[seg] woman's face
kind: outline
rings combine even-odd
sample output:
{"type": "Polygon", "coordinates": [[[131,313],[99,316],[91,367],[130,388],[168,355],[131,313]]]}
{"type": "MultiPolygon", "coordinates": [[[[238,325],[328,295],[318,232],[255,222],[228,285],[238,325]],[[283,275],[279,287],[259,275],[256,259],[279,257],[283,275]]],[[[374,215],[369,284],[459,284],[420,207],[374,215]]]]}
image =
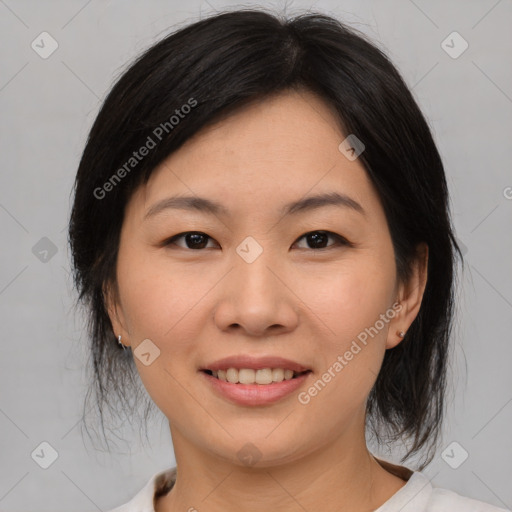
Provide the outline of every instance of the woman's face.
{"type": "MultiPolygon", "coordinates": [[[[358,159],[349,159],[338,147],[345,138],[328,107],[312,93],[289,92],[250,106],[196,135],[156,169],[147,185],[137,190],[127,206],[121,236],[117,270],[119,300],[110,314],[116,334],[122,334],[124,342],[131,345],[139,374],[150,396],[168,418],[176,447],[180,440],[209,455],[243,465],[252,456],[269,465],[292,461],[340,440],[363,435],[366,400],[379,371],[385,351],[400,342],[397,330],[406,331],[420,306],[417,299],[399,312],[396,301],[405,297],[397,283],[393,246],[383,210],[376,192],[358,159]],[[254,359],[227,364],[244,369],[243,377],[255,377],[257,367],[287,368],[287,362],[254,361],[264,357],[282,357],[309,370],[298,383],[253,384],[251,388],[242,384],[224,383],[202,371],[214,367],[216,361],[233,356],[248,356],[254,359]],[[195,198],[197,207],[167,203],[160,203],[176,196],[195,198]],[[332,193],[351,200],[341,201],[305,200],[332,193]],[[199,198],[218,204],[218,211],[204,205],[199,198]],[[169,240],[187,231],[198,233],[169,240]],[[289,203],[302,203],[288,212],[289,203]]],[[[262,371],[258,378],[268,378],[269,371],[262,371]]]]}

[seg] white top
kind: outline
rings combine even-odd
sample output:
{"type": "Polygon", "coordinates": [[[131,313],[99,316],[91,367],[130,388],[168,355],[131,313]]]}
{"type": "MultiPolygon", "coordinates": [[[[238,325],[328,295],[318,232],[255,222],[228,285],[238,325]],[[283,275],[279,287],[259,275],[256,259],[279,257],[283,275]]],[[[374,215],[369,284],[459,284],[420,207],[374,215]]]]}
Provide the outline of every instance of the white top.
{"type": "MultiPolygon", "coordinates": [[[[374,512],[512,512],[512,511],[494,506],[481,501],[462,496],[451,490],[433,487],[429,479],[420,472],[410,470],[406,467],[393,465],[379,459],[380,465],[390,465],[397,469],[400,475],[410,475],[404,478],[408,482],[374,512]]],[[[154,500],[157,495],[166,494],[176,479],[176,468],[174,467],[154,474],[146,485],[128,503],[107,512],[154,512],[154,500]]]]}

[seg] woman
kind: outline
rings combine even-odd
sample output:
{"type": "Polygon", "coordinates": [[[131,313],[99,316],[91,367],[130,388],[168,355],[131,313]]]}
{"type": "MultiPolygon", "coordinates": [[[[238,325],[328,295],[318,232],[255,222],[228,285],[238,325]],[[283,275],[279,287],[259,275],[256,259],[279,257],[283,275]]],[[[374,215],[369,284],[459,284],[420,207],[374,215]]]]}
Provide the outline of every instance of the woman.
{"type": "Polygon", "coordinates": [[[369,40],[326,15],[308,13],[286,21],[263,11],[243,10],[216,15],[187,26],[152,46],[122,75],[106,99],[93,126],[78,169],[69,233],[77,288],[87,309],[99,410],[117,394],[126,410],[134,391],[137,372],[151,400],[168,418],[177,467],[155,474],[135,498],[115,511],[241,510],[408,511],[504,510],[433,486],[421,471],[433,458],[443,418],[447,360],[452,322],[456,255],[462,257],[452,230],[444,168],[424,117],[396,69],[369,40]],[[407,456],[424,454],[424,461],[416,471],[373,456],[366,445],[366,432],[380,443],[401,439],[408,444],[407,456]]]}

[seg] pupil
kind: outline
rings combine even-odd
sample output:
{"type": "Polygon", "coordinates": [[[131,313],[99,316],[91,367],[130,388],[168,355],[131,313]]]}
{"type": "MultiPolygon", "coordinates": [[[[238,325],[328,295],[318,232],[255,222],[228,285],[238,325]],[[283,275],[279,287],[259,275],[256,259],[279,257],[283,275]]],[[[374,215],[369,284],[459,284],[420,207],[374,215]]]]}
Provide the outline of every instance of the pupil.
{"type": "Polygon", "coordinates": [[[319,233],[313,233],[308,235],[308,244],[309,242],[311,246],[312,245],[317,248],[323,244],[323,242],[326,242],[328,237],[325,233],[317,232],[319,233]]]}
{"type": "Polygon", "coordinates": [[[194,246],[190,248],[194,249],[198,249],[203,248],[206,244],[205,240],[206,238],[203,234],[197,233],[187,234],[187,244],[190,243],[194,246]],[[202,238],[203,240],[203,244],[200,243],[202,238]],[[197,246],[200,245],[200,247],[197,246]]]}

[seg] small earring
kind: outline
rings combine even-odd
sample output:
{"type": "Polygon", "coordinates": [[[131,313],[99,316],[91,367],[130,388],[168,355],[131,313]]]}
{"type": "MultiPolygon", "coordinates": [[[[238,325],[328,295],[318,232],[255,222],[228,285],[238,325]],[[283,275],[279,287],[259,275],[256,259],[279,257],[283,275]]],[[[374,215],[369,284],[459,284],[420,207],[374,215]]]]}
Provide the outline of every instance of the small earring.
{"type": "Polygon", "coordinates": [[[126,347],[121,341],[122,336],[120,335],[119,334],[117,339],[119,344],[122,345],[124,351],[125,349],[126,351],[126,347]]]}
{"type": "Polygon", "coordinates": [[[405,334],[403,331],[399,331],[398,333],[397,331],[398,336],[402,338],[406,335],[405,334]]]}

